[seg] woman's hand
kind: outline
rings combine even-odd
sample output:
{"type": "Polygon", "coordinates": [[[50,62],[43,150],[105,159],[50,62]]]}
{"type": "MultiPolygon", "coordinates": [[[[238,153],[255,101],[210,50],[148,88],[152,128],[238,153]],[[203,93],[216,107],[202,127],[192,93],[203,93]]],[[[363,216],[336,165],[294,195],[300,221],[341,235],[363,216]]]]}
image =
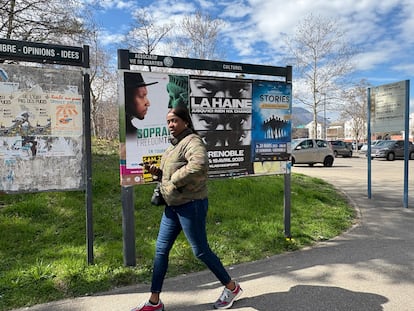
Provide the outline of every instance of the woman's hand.
{"type": "Polygon", "coordinates": [[[146,171],[153,175],[157,177],[156,179],[160,180],[162,176],[162,170],[158,167],[156,165],[146,162],[144,163],[139,164],[144,167],[146,171]]]}

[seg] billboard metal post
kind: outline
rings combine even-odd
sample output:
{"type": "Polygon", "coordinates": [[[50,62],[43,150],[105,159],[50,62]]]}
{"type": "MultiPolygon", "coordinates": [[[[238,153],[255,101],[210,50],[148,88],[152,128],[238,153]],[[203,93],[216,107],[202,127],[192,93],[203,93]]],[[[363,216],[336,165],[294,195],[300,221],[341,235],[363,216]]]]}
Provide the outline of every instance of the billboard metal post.
{"type": "MultiPolygon", "coordinates": [[[[284,175],[284,232],[285,238],[291,238],[291,164],[292,163],[288,162],[287,172],[284,175]]],[[[292,84],[292,66],[287,66],[286,77],[286,83],[291,84],[292,84]]]]}
{"type": "Polygon", "coordinates": [[[368,199],[371,199],[372,195],[372,191],[371,184],[372,180],[371,179],[371,131],[371,107],[372,103],[371,98],[371,88],[368,88],[367,93],[367,101],[368,105],[367,106],[367,127],[368,125],[367,132],[367,168],[368,166],[367,173],[367,193],[368,199]]]}
{"type": "MultiPolygon", "coordinates": [[[[91,116],[90,93],[90,76],[87,72],[84,75],[84,107],[85,125],[84,132],[85,142],[86,164],[86,231],[87,253],[87,260],[88,264],[94,264],[94,258],[93,243],[94,239],[93,228],[93,215],[92,192],[92,172],[91,131],[91,116]]],[[[89,69],[89,46],[84,46],[84,67],[89,69]]]]}
{"type": "Polygon", "coordinates": [[[127,187],[123,186],[121,194],[122,196],[122,220],[123,242],[123,248],[124,266],[136,266],[135,240],[135,229],[134,206],[134,187],[131,186],[127,187]]]}
{"type": "MultiPolygon", "coordinates": [[[[135,238],[135,229],[134,206],[134,186],[121,186],[122,215],[123,243],[123,250],[124,266],[136,266],[135,238]]],[[[130,69],[129,60],[129,50],[118,50],[118,69],[130,69]]]]}
{"type": "Polygon", "coordinates": [[[403,206],[404,208],[408,208],[408,188],[409,168],[409,131],[410,99],[409,101],[410,97],[409,91],[410,85],[409,80],[406,80],[405,83],[405,109],[404,132],[404,183],[403,206]]]}

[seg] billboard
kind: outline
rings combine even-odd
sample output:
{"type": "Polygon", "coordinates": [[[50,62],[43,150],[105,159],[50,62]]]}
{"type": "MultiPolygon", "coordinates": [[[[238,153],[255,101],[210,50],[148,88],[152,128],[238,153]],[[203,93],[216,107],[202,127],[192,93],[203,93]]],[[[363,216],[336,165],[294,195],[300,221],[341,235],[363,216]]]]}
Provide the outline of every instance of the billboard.
{"type": "Polygon", "coordinates": [[[403,131],[405,126],[405,118],[408,117],[409,112],[406,113],[406,100],[407,92],[406,81],[401,81],[395,83],[387,84],[371,88],[371,104],[372,130],[374,133],[383,132],[396,132],[403,131]]]}
{"type": "Polygon", "coordinates": [[[146,173],[141,164],[147,162],[158,164],[165,149],[170,145],[166,117],[169,109],[178,105],[183,105],[189,109],[195,129],[202,138],[206,146],[209,159],[209,177],[229,177],[268,173],[286,173],[286,165],[280,161],[288,161],[291,132],[291,87],[285,83],[273,81],[257,81],[245,79],[190,75],[179,75],[163,73],[141,72],[120,69],[118,90],[120,107],[120,164],[121,186],[152,182],[152,176],[146,173]]]}
{"type": "Polygon", "coordinates": [[[64,74],[57,70],[15,65],[1,64],[0,70],[0,191],[7,192],[28,192],[58,190],[74,190],[83,189],[85,185],[83,158],[84,154],[83,139],[83,78],[81,70],[65,70],[64,74]]]}

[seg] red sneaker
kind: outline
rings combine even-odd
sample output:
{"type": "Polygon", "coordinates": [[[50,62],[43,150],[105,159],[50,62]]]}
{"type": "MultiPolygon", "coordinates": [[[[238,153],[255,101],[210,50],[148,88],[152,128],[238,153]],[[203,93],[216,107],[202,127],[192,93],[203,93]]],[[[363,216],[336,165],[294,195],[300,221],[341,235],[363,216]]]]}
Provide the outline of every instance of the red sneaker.
{"type": "Polygon", "coordinates": [[[131,309],[131,311],[164,311],[164,305],[161,301],[161,300],[157,303],[159,304],[154,305],[148,301],[139,306],[135,308],[131,309]]]}
{"type": "Polygon", "coordinates": [[[214,303],[214,308],[217,309],[227,309],[231,308],[235,300],[241,295],[243,291],[238,283],[236,283],[236,288],[232,291],[226,288],[225,287],[221,295],[218,300],[214,303]]]}

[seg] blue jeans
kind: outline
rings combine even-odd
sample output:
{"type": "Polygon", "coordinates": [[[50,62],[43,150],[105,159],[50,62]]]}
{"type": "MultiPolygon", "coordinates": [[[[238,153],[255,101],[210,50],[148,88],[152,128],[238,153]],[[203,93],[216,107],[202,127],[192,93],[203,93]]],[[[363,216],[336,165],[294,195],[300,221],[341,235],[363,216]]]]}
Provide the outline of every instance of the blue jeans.
{"type": "Polygon", "coordinates": [[[174,242],[182,229],[192,248],[194,255],[205,263],[223,285],[229,284],[231,278],[225,269],[219,258],[213,253],[208,244],[206,232],[206,219],[208,207],[208,199],[202,200],[195,200],[179,206],[166,206],[161,220],[159,232],[157,240],[152,279],[151,292],[156,293],[160,293],[162,288],[165,276],[168,268],[169,254],[174,242]]]}

